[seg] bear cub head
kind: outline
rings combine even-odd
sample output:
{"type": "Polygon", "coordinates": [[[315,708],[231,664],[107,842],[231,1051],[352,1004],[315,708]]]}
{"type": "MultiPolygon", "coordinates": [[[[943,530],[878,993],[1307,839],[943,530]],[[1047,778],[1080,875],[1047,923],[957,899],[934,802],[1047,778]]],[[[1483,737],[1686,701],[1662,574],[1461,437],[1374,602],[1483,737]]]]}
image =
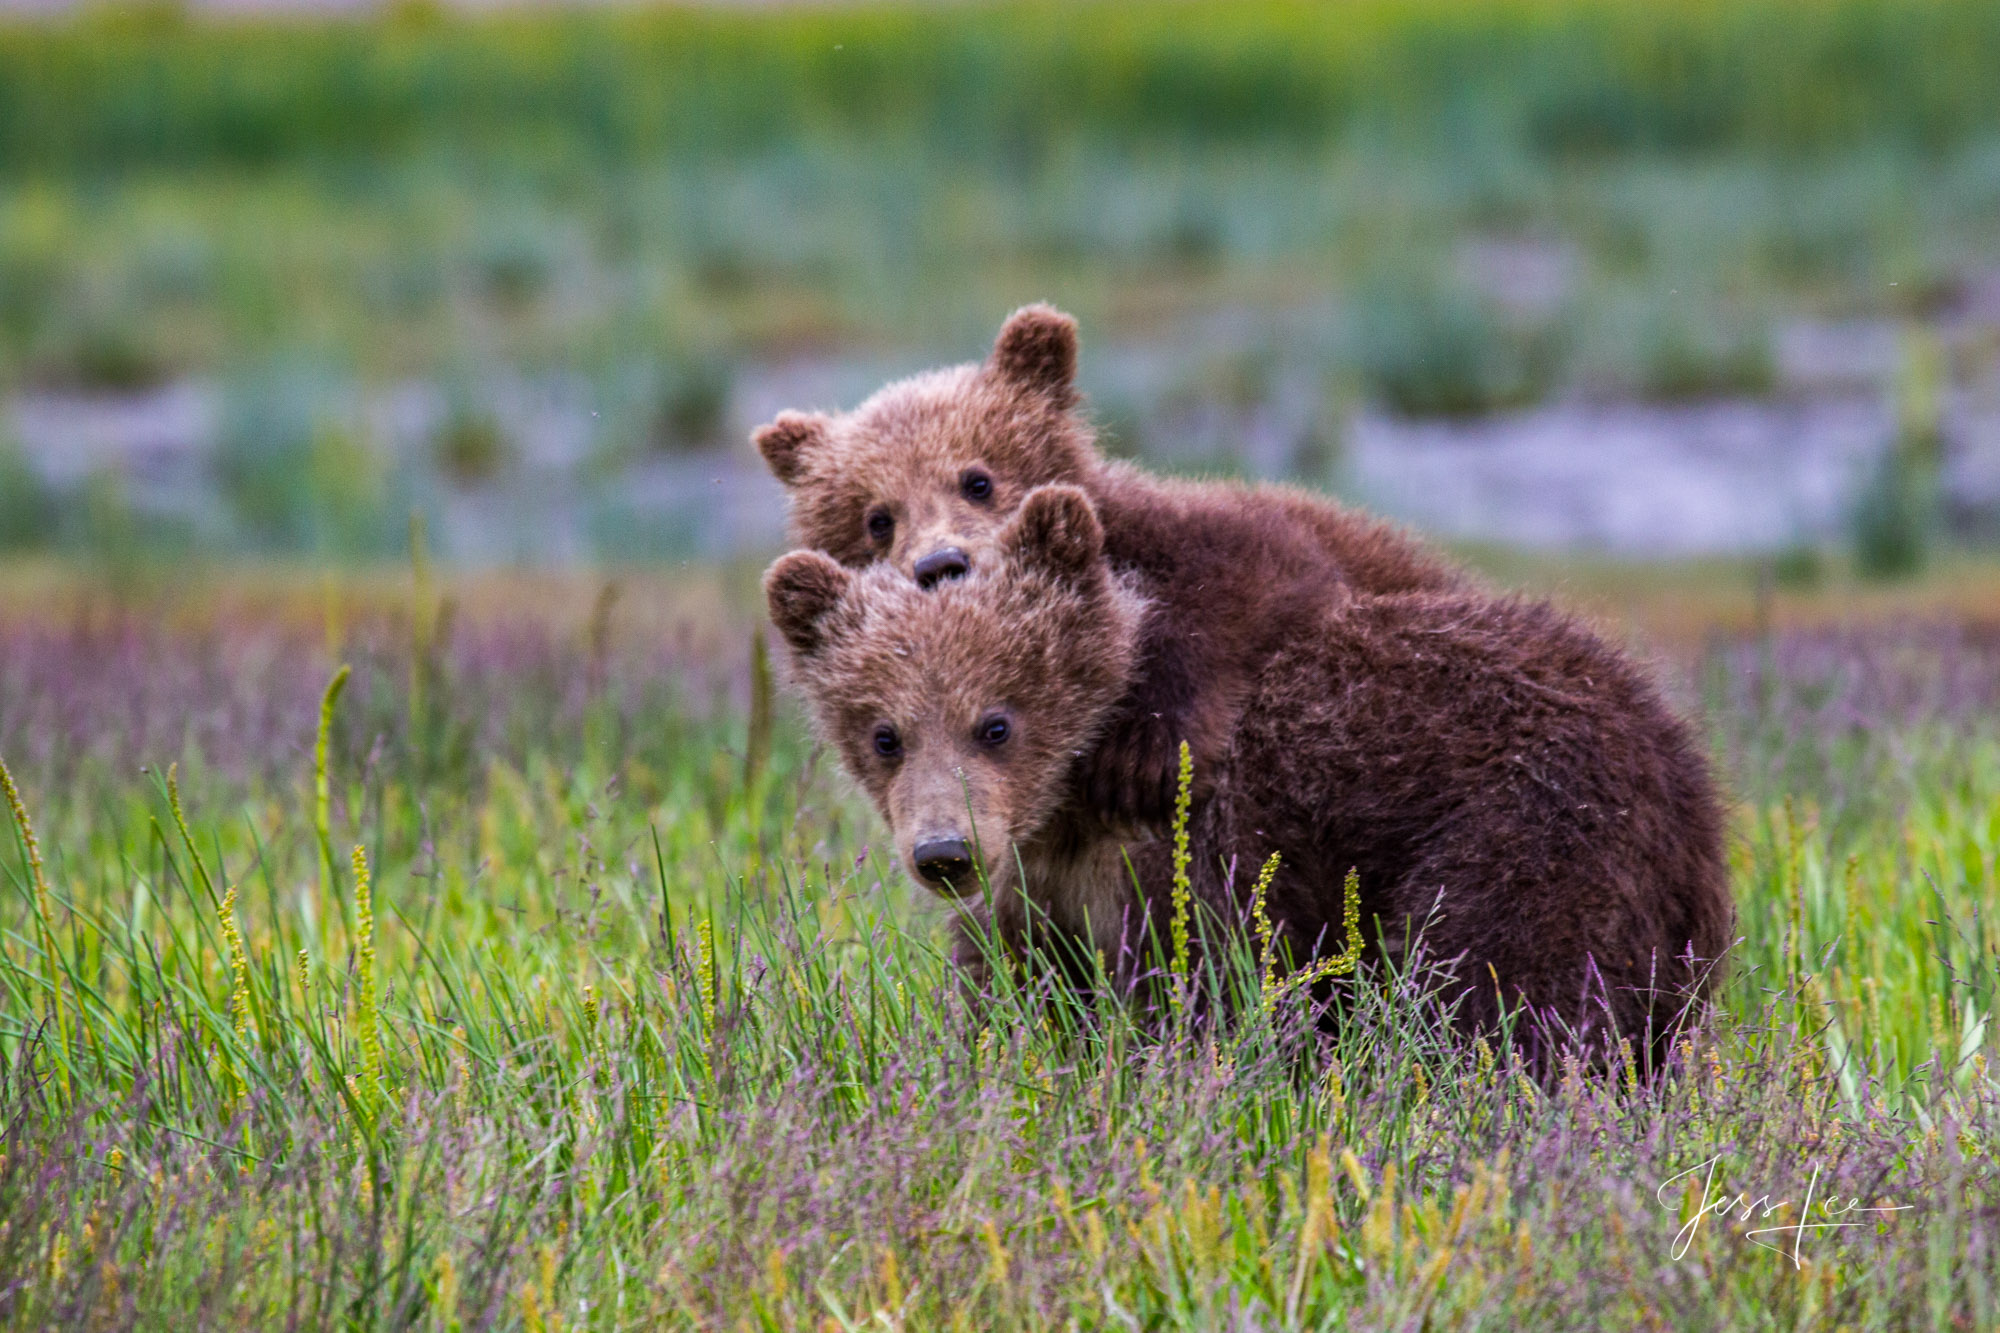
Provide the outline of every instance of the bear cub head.
{"type": "Polygon", "coordinates": [[[1072,486],[1048,486],[1029,492],[968,575],[926,591],[885,563],[854,571],[819,551],[794,551],[768,570],[764,587],[771,619],[789,647],[793,679],[806,696],[818,728],[893,830],[899,857],[915,880],[948,897],[979,897],[982,877],[997,895],[1012,885],[1018,847],[1031,859],[1037,839],[1063,800],[1068,774],[1128,685],[1145,601],[1102,560],[1103,531],[1087,495],[1072,486]]]}
{"type": "Polygon", "coordinates": [[[1098,462],[1091,434],[1076,412],[1077,327],[1070,317],[1046,305],[1031,305],[1007,319],[986,362],[936,370],[885,386],[849,414],[832,415],[785,412],[755,433],[755,441],[769,468],[790,493],[792,539],[854,568],[883,561],[925,587],[965,575],[997,557],[1000,538],[1014,512],[1035,487],[1055,483],[1083,484],[1098,462]]]}

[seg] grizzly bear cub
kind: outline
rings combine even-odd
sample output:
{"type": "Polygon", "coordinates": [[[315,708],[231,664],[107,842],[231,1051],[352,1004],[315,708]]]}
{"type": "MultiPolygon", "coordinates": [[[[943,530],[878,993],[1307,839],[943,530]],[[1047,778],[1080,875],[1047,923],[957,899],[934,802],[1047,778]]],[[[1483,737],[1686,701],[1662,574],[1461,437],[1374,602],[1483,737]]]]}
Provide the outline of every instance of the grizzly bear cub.
{"type": "Polygon", "coordinates": [[[1180,742],[1191,743],[1202,783],[1230,738],[1236,713],[1272,647],[1340,585],[1377,593],[1449,588],[1462,577],[1400,529],[1286,487],[1164,480],[1098,454],[1076,390],[1077,330],[1069,316],[1039,304],[1021,309],[1005,323],[986,363],[942,369],[890,384],[850,413],[834,416],[786,412],[755,434],[762,456],[790,494],[792,538],[853,568],[883,561],[926,587],[978,570],[994,557],[996,538],[1027,493],[1045,483],[1072,483],[1091,495],[1103,523],[1107,558],[1163,609],[1145,625],[1127,694],[1104,722],[1097,743],[1077,773],[1076,797],[1108,817],[1156,821],[1171,810],[1180,742]]]}
{"type": "MultiPolygon", "coordinates": [[[[1346,873],[1357,869],[1372,949],[1399,959],[1420,927],[1426,952],[1452,969],[1461,1023],[1491,1028],[1503,1003],[1533,1006],[1535,1032],[1564,1031],[1597,1043],[1625,1036],[1657,1059],[1728,944],[1732,920],[1717,799],[1703,754],[1639,669],[1584,628],[1543,603],[1439,593],[1340,596],[1293,621],[1252,683],[1191,820],[1194,892],[1218,920],[1241,922],[1256,868],[1281,853],[1267,908],[1295,960],[1338,950],[1346,873]]],[[[1029,493],[965,578],[927,592],[884,565],[855,572],[817,551],[787,554],[765,576],[768,605],[820,729],[894,829],[899,857],[918,881],[963,900],[989,892],[1001,941],[1018,954],[1031,916],[1135,974],[1139,934],[1165,919],[1167,853],[1157,835],[1126,849],[1115,826],[1062,799],[1069,773],[1125,698],[1153,619],[1170,611],[1102,558],[1106,533],[1082,490],[1055,485],[1029,493]]]]}

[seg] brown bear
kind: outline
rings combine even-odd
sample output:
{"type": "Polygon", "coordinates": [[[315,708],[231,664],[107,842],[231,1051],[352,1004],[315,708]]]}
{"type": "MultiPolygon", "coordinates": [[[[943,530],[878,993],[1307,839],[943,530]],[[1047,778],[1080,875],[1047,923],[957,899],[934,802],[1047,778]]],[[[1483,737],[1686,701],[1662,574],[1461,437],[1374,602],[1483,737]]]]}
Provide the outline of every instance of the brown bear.
{"type": "Polygon", "coordinates": [[[754,437],[770,469],[790,492],[792,538],[853,568],[884,561],[927,588],[991,561],[996,539],[1026,494],[1045,483],[1075,484],[1091,496],[1102,522],[1109,561],[1161,609],[1145,623],[1129,692],[1107,720],[1089,760],[1078,768],[1076,797],[1108,817],[1155,821],[1171,809],[1180,742],[1190,742],[1204,783],[1232,733],[1234,717],[1272,646],[1341,586],[1384,594],[1458,586],[1464,577],[1398,528],[1289,487],[1167,480],[1098,454],[1076,390],[1077,332],[1073,319],[1047,306],[1032,305],[1008,318],[986,362],[941,369],[888,385],[847,415],[783,413],[754,437]]]}
{"type": "MultiPolygon", "coordinates": [[[[1215,919],[1241,921],[1255,872],[1274,851],[1283,855],[1267,904],[1295,960],[1338,950],[1347,871],[1357,869],[1372,949],[1400,958],[1420,925],[1427,956],[1447,961],[1464,1024],[1490,1028],[1502,1002],[1533,1005],[1535,1040],[1564,1030],[1598,1044],[1623,1036],[1657,1060],[1728,944],[1732,921],[1719,804],[1703,753],[1639,668],[1547,603],[1432,592],[1337,597],[1291,623],[1246,694],[1191,820],[1193,891],[1215,919]]],[[[1000,938],[1017,953],[1032,916],[1132,972],[1136,933],[1165,919],[1169,856],[1158,831],[1134,844],[1091,810],[1063,802],[1067,777],[1125,697],[1152,618],[1169,610],[1101,558],[1106,535],[1082,490],[1056,485],[1031,492],[964,579],[928,592],[883,565],[855,572],[817,551],[787,554],[765,576],[768,605],[819,727],[892,826],[900,858],[918,881],[964,900],[989,891],[1000,938]]]]}

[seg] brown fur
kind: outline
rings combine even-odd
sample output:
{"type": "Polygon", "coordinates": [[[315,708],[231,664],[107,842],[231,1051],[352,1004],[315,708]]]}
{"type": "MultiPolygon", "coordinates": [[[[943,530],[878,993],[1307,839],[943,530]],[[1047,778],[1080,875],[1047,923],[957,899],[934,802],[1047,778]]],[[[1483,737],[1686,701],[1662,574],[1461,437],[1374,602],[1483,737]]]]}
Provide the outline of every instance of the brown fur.
{"type": "Polygon", "coordinates": [[[1247,875],[1274,850],[1285,856],[1269,905],[1301,956],[1338,944],[1338,876],[1359,869],[1364,918],[1381,926],[1374,944],[1393,958],[1402,955],[1418,925],[1432,957],[1458,960],[1462,1017],[1476,1027],[1492,1022],[1499,998],[1524,1000],[1578,1033],[1625,1035],[1660,1054],[1682,1003],[1703,991],[1733,927],[1719,803],[1702,749],[1640,669],[1582,626],[1543,602],[1426,593],[1352,599],[1292,638],[1264,670],[1194,828],[1211,902],[1238,892],[1215,867],[1231,860],[1247,875]]]}
{"type": "MultiPolygon", "coordinates": [[[[1224,920],[1241,920],[1251,879],[1272,851],[1283,855],[1269,907],[1296,959],[1338,949],[1344,873],[1358,868],[1373,948],[1398,958],[1422,923],[1427,952],[1455,966],[1463,1021],[1484,1028],[1504,997],[1593,1038],[1622,1034],[1659,1052],[1728,943],[1731,923],[1719,808],[1703,753],[1639,668],[1577,623],[1543,603],[1440,593],[1342,597],[1287,622],[1220,747],[1193,822],[1195,892],[1224,920]]],[[[822,555],[788,555],[770,575],[771,603],[821,727],[888,818],[905,858],[916,839],[975,826],[1003,937],[1017,951],[1028,915],[1013,874],[1018,853],[1027,897],[1057,927],[1120,959],[1128,976],[1135,923],[1164,920],[1168,860],[1159,825],[1123,830],[1061,800],[1065,768],[1110,716],[1163,603],[1144,604],[1130,580],[1077,565],[1077,545],[1095,537],[1079,493],[1059,486],[1034,494],[972,577],[926,594],[880,567],[853,576],[822,555]],[[977,719],[998,707],[1014,719],[1013,751],[984,754],[970,739],[977,719]],[[886,718],[902,729],[908,756],[885,762],[866,748],[870,729],[886,718]],[[1053,530],[1070,534],[1062,575],[1050,575],[1053,530]],[[1144,889],[1135,895],[1119,849],[1130,849],[1144,889]]]]}
{"type": "Polygon", "coordinates": [[[1051,482],[1078,486],[1090,496],[1102,521],[1109,562],[1160,607],[1138,645],[1140,665],[1077,779],[1078,797],[1105,819],[1157,820],[1170,810],[1178,745],[1189,740],[1201,774],[1211,773],[1262,661],[1302,618],[1310,618],[1337,587],[1387,593],[1461,586],[1463,577],[1399,529],[1295,488],[1163,480],[1098,454],[1074,389],[1077,349],[1075,322],[1047,306],[1028,306],[1007,320],[986,363],[937,370],[889,385],[847,415],[784,413],[757,433],[756,441],[773,473],[789,488],[793,538],[853,568],[884,561],[908,576],[922,557],[951,546],[965,552],[975,572],[994,558],[994,541],[1027,493],[1051,482]],[[975,471],[991,480],[992,494],[978,503],[965,497],[964,482],[975,471]],[[871,534],[869,521],[879,515],[891,521],[886,537],[871,534]]]}
{"type": "MultiPolygon", "coordinates": [[[[987,883],[997,900],[1013,899],[1016,849],[1029,869],[1029,888],[1113,882],[1081,873],[1067,855],[1084,841],[1071,831],[1050,842],[1037,833],[1073,829],[1077,816],[1062,813],[1072,767],[1096,739],[1135,671],[1145,601],[1101,559],[1103,532],[1086,498],[1072,487],[1049,487],[1000,532],[991,558],[962,579],[926,592],[885,564],[852,572],[820,552],[796,551],[775,562],[764,581],[773,621],[790,648],[791,674],[811,702],[818,729],[877,806],[895,834],[899,860],[921,882],[911,856],[916,843],[938,833],[956,834],[979,846],[987,883]],[[981,744],[979,725],[996,714],[1009,718],[1014,732],[1002,747],[981,744]],[[874,733],[892,725],[903,740],[903,753],[892,760],[874,751],[874,733]]],[[[1087,905],[1072,898],[1041,904],[1081,934],[1087,905]]],[[[1108,828],[1092,827],[1093,855],[1116,857],[1108,828]]],[[[1117,920],[1123,900],[1106,903],[1106,923],[1117,920]]],[[[951,886],[958,895],[979,894],[977,883],[951,886]]]]}

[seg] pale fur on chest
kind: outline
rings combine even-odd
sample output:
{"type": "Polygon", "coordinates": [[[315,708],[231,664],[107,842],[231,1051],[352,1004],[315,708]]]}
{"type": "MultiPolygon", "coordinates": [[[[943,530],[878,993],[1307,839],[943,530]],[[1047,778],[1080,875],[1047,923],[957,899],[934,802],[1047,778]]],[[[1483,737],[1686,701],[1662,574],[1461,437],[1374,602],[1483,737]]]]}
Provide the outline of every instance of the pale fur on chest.
{"type": "MultiPolygon", "coordinates": [[[[1079,939],[1087,939],[1109,962],[1138,946],[1144,908],[1142,898],[1134,888],[1132,863],[1141,861],[1142,848],[1158,839],[1145,833],[1088,838],[1081,845],[1058,849],[1041,844],[1019,847],[1019,867],[1028,900],[1034,904],[1034,924],[1042,928],[1051,925],[1079,939]]],[[[1004,938],[1017,938],[1027,930],[1029,913],[1022,900],[1021,886],[1010,884],[995,902],[996,922],[1004,938]]]]}

